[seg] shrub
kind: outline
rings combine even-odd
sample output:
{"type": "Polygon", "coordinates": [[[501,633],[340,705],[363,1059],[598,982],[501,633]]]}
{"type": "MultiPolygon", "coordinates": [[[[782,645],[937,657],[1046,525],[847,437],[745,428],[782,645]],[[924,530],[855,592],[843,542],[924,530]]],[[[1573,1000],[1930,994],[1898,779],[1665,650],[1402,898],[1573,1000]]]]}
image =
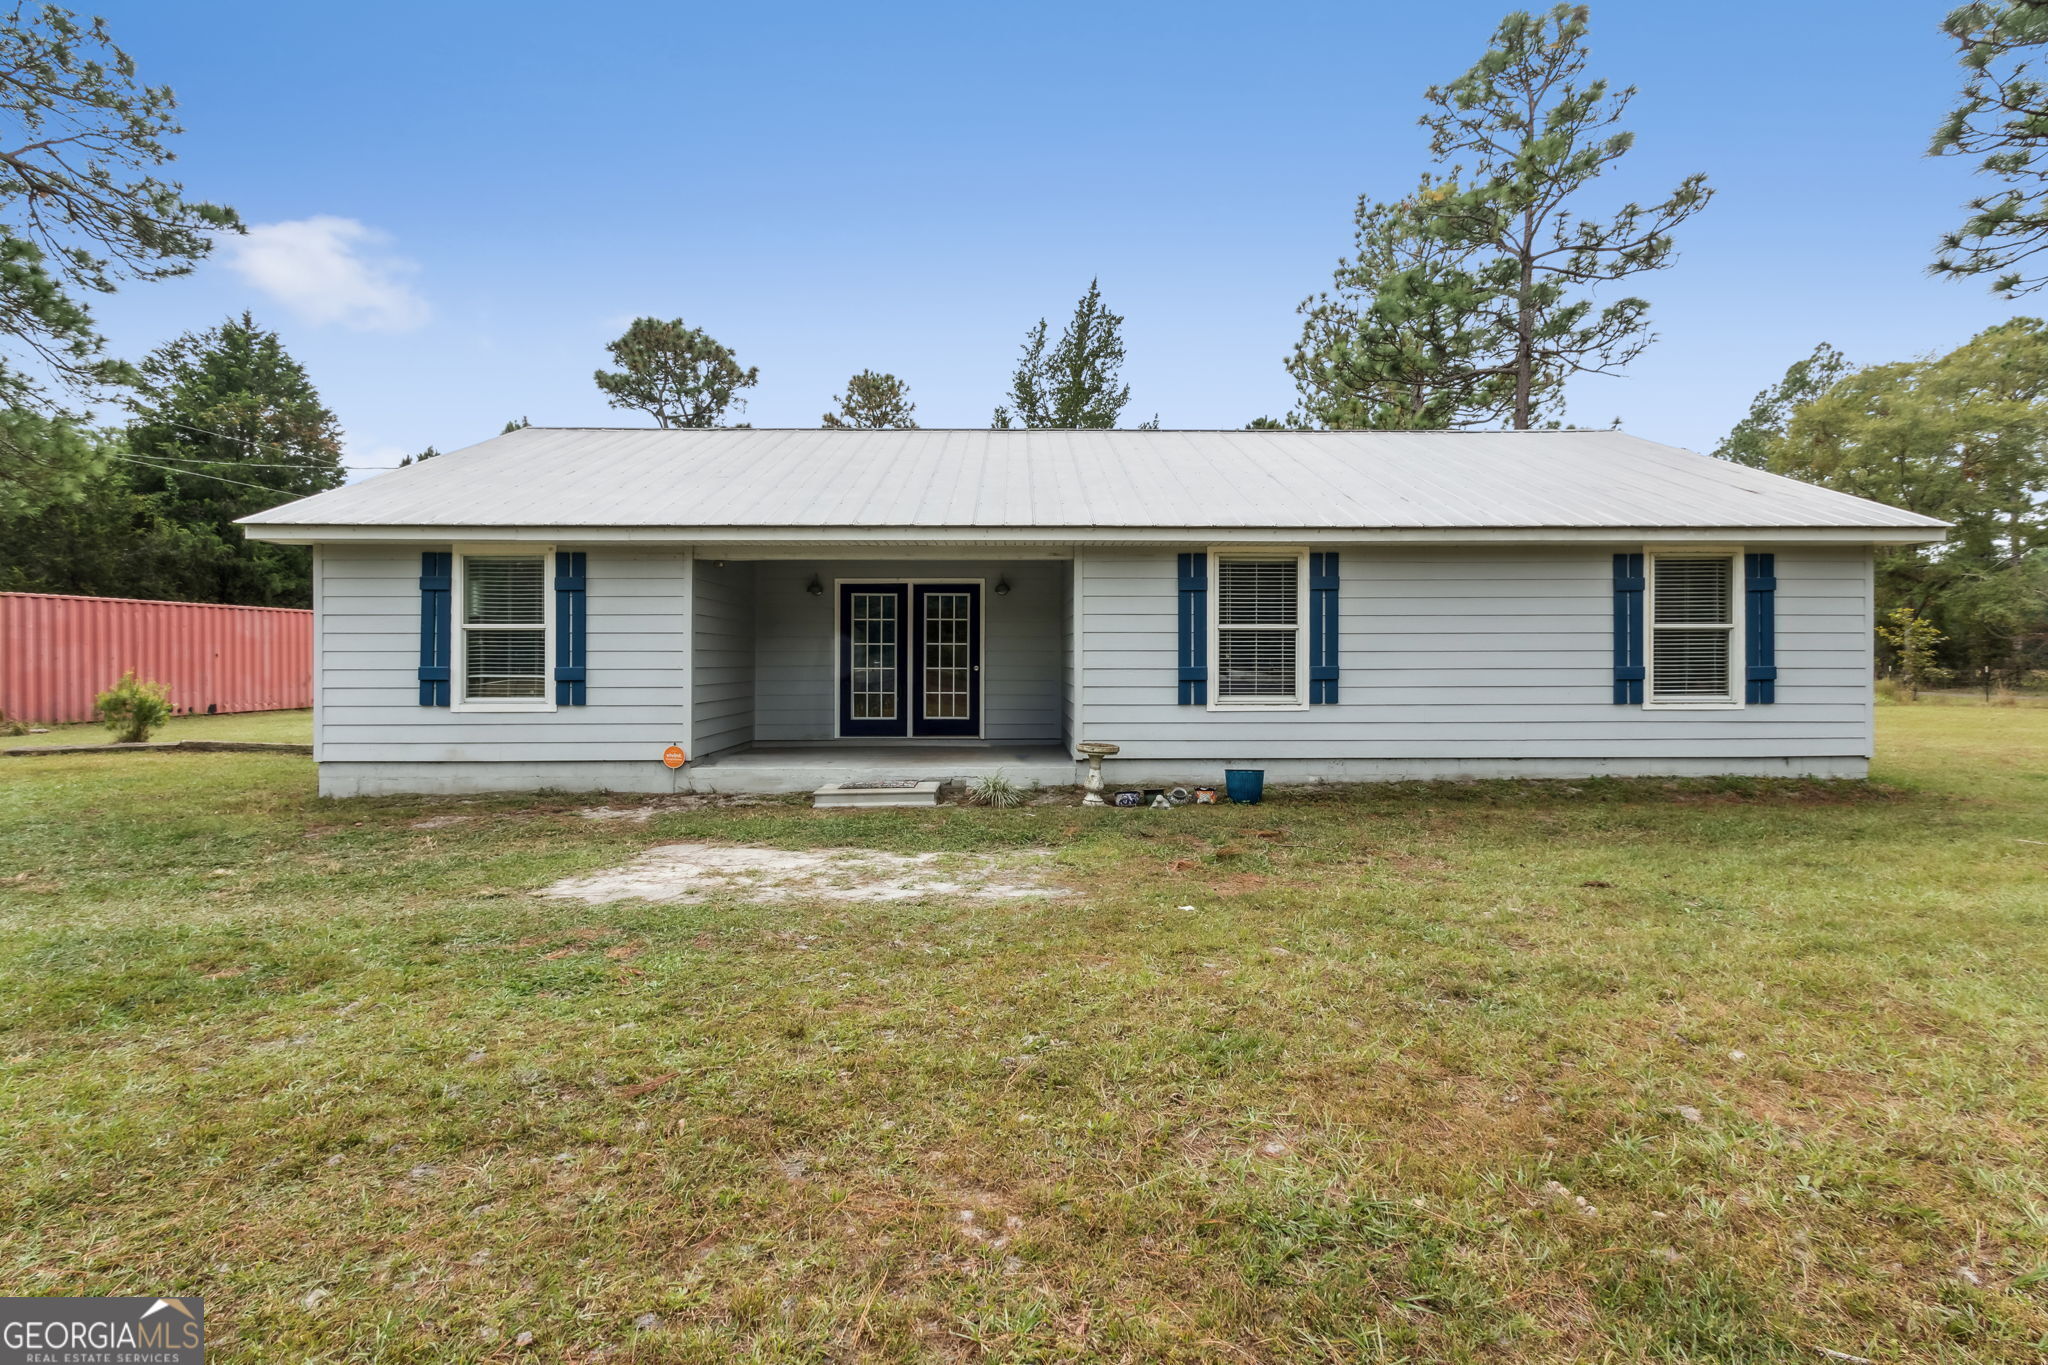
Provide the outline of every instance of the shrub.
{"type": "Polygon", "coordinates": [[[1896,670],[1912,700],[1918,700],[1922,686],[1944,680],[1952,675],[1952,671],[1936,664],[1937,647],[1948,638],[1913,607],[1906,606],[1893,609],[1876,628],[1877,639],[1892,648],[1896,670]]]}
{"type": "Polygon", "coordinates": [[[0,710],[0,736],[12,737],[25,735],[29,732],[29,728],[21,722],[9,719],[4,712],[0,710]]]}
{"type": "Polygon", "coordinates": [[[1915,700],[1905,690],[1901,683],[1895,678],[1886,677],[1875,680],[1874,687],[1875,698],[1878,704],[1903,704],[1915,700]]]}
{"type": "Polygon", "coordinates": [[[999,768],[990,773],[970,778],[966,784],[968,800],[973,803],[998,808],[1014,807],[1024,802],[1031,788],[1013,781],[999,768]]]}
{"type": "Polygon", "coordinates": [[[128,670],[114,687],[96,697],[95,709],[102,722],[114,736],[115,743],[136,743],[145,741],[172,716],[168,687],[156,683],[139,681],[132,670],[128,670]]]}

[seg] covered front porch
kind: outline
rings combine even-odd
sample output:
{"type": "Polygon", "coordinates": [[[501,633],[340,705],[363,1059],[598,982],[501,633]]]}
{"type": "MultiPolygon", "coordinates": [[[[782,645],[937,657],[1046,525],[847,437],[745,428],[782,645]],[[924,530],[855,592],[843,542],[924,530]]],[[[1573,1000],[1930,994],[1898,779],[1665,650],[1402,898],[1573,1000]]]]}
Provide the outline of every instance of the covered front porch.
{"type": "Polygon", "coordinates": [[[840,782],[916,779],[963,780],[1000,769],[1016,781],[1062,786],[1078,780],[1072,752],[1073,618],[1071,560],[1053,553],[986,559],[798,557],[789,551],[755,555],[700,550],[694,559],[691,598],[691,739],[686,777],[694,791],[759,793],[805,791],[840,782]]]}

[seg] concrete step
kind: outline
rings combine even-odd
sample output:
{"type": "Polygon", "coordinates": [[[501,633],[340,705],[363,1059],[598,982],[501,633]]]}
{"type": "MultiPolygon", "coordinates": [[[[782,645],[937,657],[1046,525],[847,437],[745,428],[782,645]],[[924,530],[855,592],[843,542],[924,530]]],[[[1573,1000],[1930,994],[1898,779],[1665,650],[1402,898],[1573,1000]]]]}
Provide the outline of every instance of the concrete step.
{"type": "Polygon", "coordinates": [[[812,792],[814,808],[843,807],[927,807],[938,805],[941,783],[938,779],[921,780],[894,780],[838,782],[819,787],[812,792]]]}

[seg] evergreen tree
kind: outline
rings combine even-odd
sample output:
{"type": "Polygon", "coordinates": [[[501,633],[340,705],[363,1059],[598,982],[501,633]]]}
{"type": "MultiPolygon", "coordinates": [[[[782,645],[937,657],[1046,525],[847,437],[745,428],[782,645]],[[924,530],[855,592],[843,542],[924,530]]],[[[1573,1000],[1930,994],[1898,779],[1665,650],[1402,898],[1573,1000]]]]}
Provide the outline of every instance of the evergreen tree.
{"type": "Polygon", "coordinates": [[[1749,428],[1757,443],[1749,460],[1777,472],[1939,518],[1954,525],[1945,545],[1881,550],[1877,560],[1877,610],[1881,616],[1908,607],[1945,635],[1944,657],[1956,670],[1983,679],[2015,681],[2048,664],[2048,322],[2019,317],[1985,331],[1946,356],[1852,370],[1795,408],[1777,433],[1765,422],[1749,428]]]}
{"type": "Polygon", "coordinates": [[[1626,297],[1597,308],[1589,289],[1670,265],[1674,230],[1712,196],[1701,174],[1688,175],[1666,199],[1647,208],[1629,202],[1605,220],[1585,216],[1578,203],[1590,184],[1631,149],[1634,136],[1617,128],[1635,89],[1610,90],[1604,79],[1582,84],[1589,13],[1584,5],[1559,4],[1542,16],[1516,11],[1501,21],[1487,54],[1462,77],[1425,93],[1434,110],[1423,118],[1435,159],[1452,164],[1450,193],[1417,203],[1418,232],[1474,254],[1470,270],[1478,307],[1472,326],[1498,331],[1503,351],[1497,361],[1486,346],[1469,369],[1472,380],[1503,373],[1511,385],[1507,416],[1514,429],[1532,428],[1570,374],[1617,372],[1651,342],[1645,300],[1626,297]]]}
{"type": "Polygon", "coordinates": [[[741,368],[731,350],[679,318],[665,321],[648,316],[635,319],[620,337],[606,346],[620,370],[595,372],[594,381],[613,407],[647,411],[661,428],[709,428],[722,425],[726,411],[746,406],[738,392],[758,383],[758,368],[741,368]]]}
{"type": "Polygon", "coordinates": [[[1941,27],[1956,42],[1966,77],[1958,103],[1935,133],[1930,154],[1974,156],[1979,172],[2004,183],[2004,188],[1969,201],[1964,223],[1942,236],[1930,273],[1960,278],[1994,273],[1991,289],[2010,298],[2040,288],[2048,279],[2035,257],[2048,246],[2048,85],[2036,67],[2040,47],[2048,43],[2048,0],[1996,0],[1964,5],[1949,14],[1941,27]]]}
{"type": "Polygon", "coordinates": [[[171,90],[138,82],[133,60],[114,43],[103,20],[84,20],[54,5],[32,10],[19,5],[0,19],[0,112],[15,128],[10,150],[0,151],[0,331],[10,353],[0,358],[0,408],[27,416],[0,415],[0,514],[25,511],[77,496],[98,471],[99,443],[64,434],[47,423],[69,399],[92,401],[134,377],[132,368],[105,355],[104,340],[80,294],[110,293],[123,281],[151,281],[187,273],[210,249],[212,231],[240,226],[231,209],[184,199],[181,185],[156,178],[151,171],[173,159],[166,140],[178,133],[171,90]]]}
{"type": "Polygon", "coordinates": [[[1818,344],[1812,354],[1792,363],[1778,382],[1756,395],[1747,413],[1711,453],[1717,458],[1758,468],[1767,468],[1797,409],[1825,393],[1853,369],[1841,352],[1825,342],[1818,344]]]}
{"type": "Polygon", "coordinates": [[[865,370],[849,378],[845,394],[833,396],[838,409],[822,416],[822,425],[826,428],[849,429],[915,429],[914,404],[909,400],[907,384],[892,374],[865,370]]]}
{"type": "Polygon", "coordinates": [[[1306,428],[1466,428],[1496,424],[1507,412],[1514,388],[1501,362],[1502,332],[1484,308],[1489,296],[1472,275],[1475,248],[1428,233],[1428,206],[1449,197],[1457,187],[1425,175],[1414,196],[1395,203],[1379,203],[1361,195],[1355,213],[1355,254],[1338,261],[1331,290],[1307,299],[1297,311],[1304,317],[1302,336],[1287,364],[1300,400],[1288,423],[1306,428]]]}
{"type": "Polygon", "coordinates": [[[399,467],[405,467],[437,457],[441,454],[434,445],[430,444],[420,452],[403,456],[400,461],[399,467]]]}
{"type": "Polygon", "coordinates": [[[160,516],[153,500],[132,487],[121,433],[78,427],[63,419],[39,419],[16,411],[14,440],[31,451],[46,440],[89,445],[93,471],[78,487],[79,497],[58,500],[35,510],[0,511],[0,590],[150,598],[178,597],[170,587],[191,539],[160,516]]]}
{"type": "Polygon", "coordinates": [[[523,416],[516,419],[508,420],[502,428],[500,434],[507,434],[517,430],[529,428],[532,424],[527,417],[523,416]]]}
{"type": "Polygon", "coordinates": [[[177,551],[163,567],[160,597],[260,605],[310,605],[310,557],[305,548],[246,541],[234,520],[345,482],[340,429],[301,366],[289,355],[276,333],[260,328],[246,312],[202,333],[188,333],[154,351],[141,365],[141,384],[122,459],[129,488],[144,498],[158,521],[176,529],[177,551]]]}
{"type": "Polygon", "coordinates": [[[1119,382],[1125,351],[1120,331],[1125,318],[1108,310],[1101,302],[1098,280],[1092,280],[1057,343],[1048,353],[1048,324],[1043,318],[1028,332],[1019,363],[1013,375],[1008,403],[996,408],[992,425],[997,428],[1113,429],[1130,398],[1130,387],[1119,382]]]}

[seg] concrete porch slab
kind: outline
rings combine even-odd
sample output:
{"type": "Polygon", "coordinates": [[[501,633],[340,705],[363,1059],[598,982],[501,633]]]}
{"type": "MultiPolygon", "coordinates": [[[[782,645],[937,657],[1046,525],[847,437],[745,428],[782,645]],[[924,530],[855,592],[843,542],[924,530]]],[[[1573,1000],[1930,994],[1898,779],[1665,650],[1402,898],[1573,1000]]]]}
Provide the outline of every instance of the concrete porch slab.
{"type": "Polygon", "coordinates": [[[692,761],[683,771],[690,790],[703,793],[754,794],[809,792],[842,784],[910,779],[942,783],[960,781],[999,770],[1016,782],[1051,787],[1073,786],[1079,779],[1076,764],[1063,746],[1056,744],[869,743],[845,742],[779,746],[765,745],[736,748],[692,761]]]}

